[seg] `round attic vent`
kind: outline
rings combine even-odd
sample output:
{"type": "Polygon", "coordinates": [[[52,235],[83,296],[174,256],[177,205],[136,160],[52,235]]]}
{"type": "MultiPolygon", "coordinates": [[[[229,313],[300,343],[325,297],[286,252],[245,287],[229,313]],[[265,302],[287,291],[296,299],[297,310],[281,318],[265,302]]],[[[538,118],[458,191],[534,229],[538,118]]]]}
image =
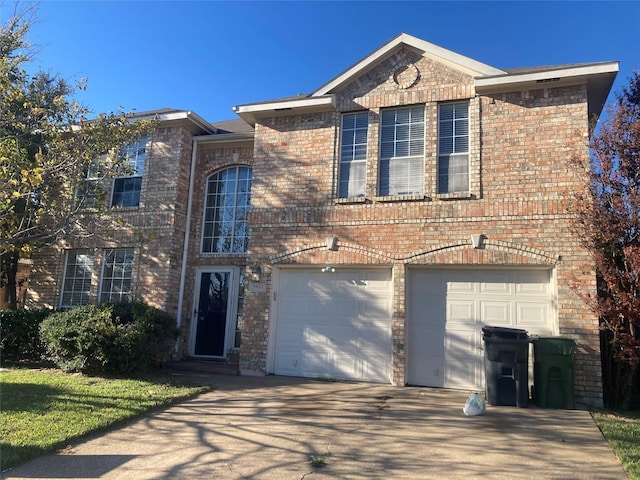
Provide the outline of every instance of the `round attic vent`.
{"type": "Polygon", "coordinates": [[[419,78],[419,71],[415,64],[411,63],[400,67],[395,70],[393,74],[393,80],[398,86],[403,89],[407,89],[411,87],[416,83],[419,78]]]}

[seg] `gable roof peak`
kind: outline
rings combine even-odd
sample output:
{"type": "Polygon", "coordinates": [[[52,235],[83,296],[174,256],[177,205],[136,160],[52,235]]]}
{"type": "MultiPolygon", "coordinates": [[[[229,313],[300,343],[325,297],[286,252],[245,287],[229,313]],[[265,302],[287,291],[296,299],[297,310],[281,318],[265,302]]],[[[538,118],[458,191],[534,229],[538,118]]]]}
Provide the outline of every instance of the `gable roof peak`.
{"type": "Polygon", "coordinates": [[[475,77],[506,74],[506,72],[421,39],[406,33],[402,32],[327,83],[314,92],[311,96],[321,96],[332,92],[344,85],[368,70],[376,66],[402,48],[409,48],[417,53],[475,77]]]}

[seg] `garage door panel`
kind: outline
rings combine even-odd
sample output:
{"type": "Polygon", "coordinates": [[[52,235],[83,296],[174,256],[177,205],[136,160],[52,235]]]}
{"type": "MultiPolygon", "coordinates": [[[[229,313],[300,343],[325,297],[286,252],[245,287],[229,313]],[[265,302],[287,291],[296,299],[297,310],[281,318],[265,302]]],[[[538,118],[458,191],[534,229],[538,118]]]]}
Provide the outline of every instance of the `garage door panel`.
{"type": "Polygon", "coordinates": [[[359,299],[352,297],[337,297],[337,296],[327,300],[326,305],[323,306],[325,313],[330,311],[332,318],[353,318],[358,316],[359,312],[359,299]]]}
{"type": "Polygon", "coordinates": [[[532,303],[519,303],[516,305],[517,311],[517,323],[519,327],[538,331],[540,329],[551,336],[552,332],[549,327],[547,319],[549,314],[547,305],[532,303]]]}
{"type": "Polygon", "coordinates": [[[444,386],[448,388],[457,388],[466,389],[481,388],[481,385],[478,385],[478,379],[482,377],[478,367],[478,362],[474,360],[470,360],[468,356],[458,355],[453,355],[446,360],[444,386]]]}
{"type": "Polygon", "coordinates": [[[389,366],[388,361],[388,355],[383,355],[372,353],[362,357],[362,379],[368,381],[374,381],[388,374],[388,370],[389,366]]]}
{"type": "Polygon", "coordinates": [[[486,325],[505,326],[509,326],[511,321],[511,302],[481,302],[482,322],[486,325]]]}
{"type": "Polygon", "coordinates": [[[391,371],[391,269],[368,270],[340,269],[333,273],[324,273],[315,269],[283,270],[279,273],[277,316],[275,320],[274,373],[313,376],[328,375],[343,379],[389,382],[391,371]],[[287,349],[292,349],[297,336],[288,334],[286,330],[296,326],[300,330],[297,346],[301,365],[295,373],[291,367],[283,368],[293,361],[287,349]],[[289,287],[297,294],[291,295],[284,287],[289,287]],[[280,359],[282,355],[287,356],[286,361],[280,359]]]}
{"type": "Polygon", "coordinates": [[[420,362],[413,362],[410,383],[414,385],[419,385],[435,387],[445,387],[445,376],[444,355],[425,355],[420,358],[420,362]]]}
{"type": "Polygon", "coordinates": [[[387,299],[373,299],[369,301],[362,301],[360,305],[359,311],[361,316],[365,318],[374,320],[379,319],[387,323],[388,312],[390,312],[390,301],[387,299]]]}
{"type": "Polygon", "coordinates": [[[333,370],[331,360],[331,354],[329,351],[317,350],[307,350],[302,352],[301,356],[302,360],[302,364],[300,370],[296,374],[308,377],[312,377],[333,376],[333,370]]]}
{"type": "Polygon", "coordinates": [[[390,335],[388,333],[386,328],[378,328],[377,331],[371,331],[366,335],[360,336],[358,340],[358,348],[368,352],[376,352],[381,351],[386,352],[390,349],[391,341],[390,335]]]}
{"type": "Polygon", "coordinates": [[[331,361],[333,368],[330,374],[332,377],[349,380],[350,379],[356,378],[364,380],[362,377],[361,358],[357,353],[349,354],[345,352],[334,352],[331,357],[331,361]]]}
{"type": "Polygon", "coordinates": [[[475,353],[477,337],[475,331],[466,329],[463,330],[454,328],[448,328],[444,343],[447,355],[451,352],[462,352],[466,353],[471,352],[475,353]]]}
{"type": "Polygon", "coordinates": [[[411,278],[413,279],[410,286],[412,299],[415,295],[432,296],[436,298],[443,298],[446,293],[446,286],[439,277],[433,275],[425,271],[414,271],[411,278]]]}
{"type": "Polygon", "coordinates": [[[493,278],[491,282],[484,281],[479,284],[479,293],[487,295],[509,295],[512,289],[512,285],[508,281],[503,278],[505,276],[501,276],[498,278],[493,278]]]}
{"type": "Polygon", "coordinates": [[[302,348],[313,347],[324,347],[328,348],[343,347],[350,344],[350,339],[357,337],[357,330],[352,327],[344,325],[315,325],[311,326],[305,326],[304,332],[302,348]]]}
{"type": "Polygon", "coordinates": [[[444,328],[440,329],[420,328],[413,328],[411,333],[412,337],[412,346],[419,347],[415,350],[426,352],[427,355],[438,356],[444,356],[444,350],[445,346],[444,339],[444,328]]]}
{"type": "Polygon", "coordinates": [[[302,326],[295,324],[291,324],[282,329],[280,333],[280,341],[283,346],[289,346],[294,345],[299,348],[301,342],[304,334],[304,330],[302,326]]]}
{"type": "Polygon", "coordinates": [[[299,349],[295,349],[291,350],[283,347],[280,352],[280,353],[276,359],[276,369],[281,372],[285,375],[298,375],[300,370],[299,360],[300,358],[300,353],[299,349]]]}
{"type": "Polygon", "coordinates": [[[458,270],[412,270],[409,277],[410,289],[409,355],[408,376],[409,384],[471,389],[484,389],[484,372],[482,326],[488,325],[523,328],[532,334],[553,334],[556,320],[554,315],[553,292],[550,282],[550,270],[487,270],[470,268],[458,270]],[[438,293],[432,296],[424,295],[427,289],[438,293]],[[437,338],[442,340],[444,347],[439,349],[437,338]],[[439,375],[444,365],[444,376],[439,375]]]}
{"type": "Polygon", "coordinates": [[[460,280],[461,281],[450,281],[448,282],[446,290],[448,294],[465,294],[474,293],[476,288],[475,284],[473,282],[460,280]]]}
{"type": "Polygon", "coordinates": [[[450,300],[447,305],[447,322],[452,323],[462,323],[466,325],[470,323],[476,323],[475,302],[471,301],[450,300]]]}

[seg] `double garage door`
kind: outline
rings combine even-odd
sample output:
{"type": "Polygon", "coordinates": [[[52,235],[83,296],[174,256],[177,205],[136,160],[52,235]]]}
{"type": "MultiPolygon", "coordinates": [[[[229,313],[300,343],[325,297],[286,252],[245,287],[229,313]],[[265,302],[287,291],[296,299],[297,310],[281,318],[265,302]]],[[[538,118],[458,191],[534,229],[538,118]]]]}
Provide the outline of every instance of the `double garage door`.
{"type": "MultiPolygon", "coordinates": [[[[412,385],[472,389],[484,389],[482,326],[486,325],[522,328],[534,334],[551,335],[556,333],[553,294],[549,270],[525,269],[516,270],[462,269],[439,270],[409,269],[407,280],[407,382],[412,385]]],[[[391,269],[336,268],[335,272],[324,272],[319,268],[307,269],[281,269],[278,276],[274,333],[272,338],[273,370],[275,374],[308,377],[329,377],[339,379],[387,383],[391,382],[392,348],[391,326],[393,290],[391,269]]]]}

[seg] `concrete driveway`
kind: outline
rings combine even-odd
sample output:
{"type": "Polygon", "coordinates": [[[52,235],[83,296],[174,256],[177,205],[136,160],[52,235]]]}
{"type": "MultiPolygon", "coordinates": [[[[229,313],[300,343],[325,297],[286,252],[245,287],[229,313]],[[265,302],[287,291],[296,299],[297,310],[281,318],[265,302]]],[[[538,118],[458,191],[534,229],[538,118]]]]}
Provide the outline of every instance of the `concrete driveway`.
{"type": "Polygon", "coordinates": [[[289,480],[354,479],[627,479],[626,474],[587,412],[509,407],[489,407],[486,416],[468,417],[461,412],[468,393],[450,390],[353,383],[329,382],[273,376],[256,378],[219,375],[204,375],[199,379],[216,385],[215,390],[141,419],[121,428],[75,445],[58,454],[45,456],[5,473],[6,479],[255,479],[289,480]]]}

